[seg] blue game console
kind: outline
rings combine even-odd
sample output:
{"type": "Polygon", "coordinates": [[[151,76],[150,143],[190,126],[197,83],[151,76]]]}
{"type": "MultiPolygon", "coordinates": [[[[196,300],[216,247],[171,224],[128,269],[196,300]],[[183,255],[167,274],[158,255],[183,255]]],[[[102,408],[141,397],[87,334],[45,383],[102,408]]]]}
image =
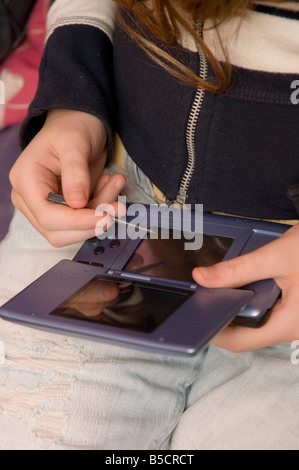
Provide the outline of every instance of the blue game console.
{"type": "Polygon", "coordinates": [[[192,278],[192,268],[199,266],[206,266],[250,252],[280,237],[288,229],[286,225],[211,214],[203,214],[201,224],[195,211],[170,210],[166,208],[138,205],[138,225],[135,216],[129,209],[125,224],[115,221],[106,233],[85,242],[72,261],[63,260],[7,303],[0,310],[0,316],[7,320],[64,334],[167,354],[194,355],[207,344],[223,328],[233,322],[244,327],[260,327],[266,322],[272,307],[281,293],[273,279],[256,282],[239,289],[208,289],[197,285],[192,278]]]}

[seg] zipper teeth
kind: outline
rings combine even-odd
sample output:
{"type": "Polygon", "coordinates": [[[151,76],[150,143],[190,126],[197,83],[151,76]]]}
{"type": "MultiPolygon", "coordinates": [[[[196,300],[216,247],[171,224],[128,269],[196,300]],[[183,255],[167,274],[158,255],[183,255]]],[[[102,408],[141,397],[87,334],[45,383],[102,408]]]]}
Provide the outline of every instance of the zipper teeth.
{"type": "MultiPolygon", "coordinates": [[[[185,203],[186,201],[187,191],[195,169],[195,134],[198,118],[201,111],[205,92],[204,88],[198,88],[191,109],[188,119],[186,131],[186,142],[188,158],[188,163],[181,181],[181,184],[178,197],[177,198],[178,202],[185,203]]],[[[206,55],[201,46],[197,43],[197,48],[200,58],[200,64],[199,75],[201,79],[206,80],[207,76],[207,60],[206,55]]],[[[197,29],[202,32],[202,25],[201,23],[197,29]]]]}

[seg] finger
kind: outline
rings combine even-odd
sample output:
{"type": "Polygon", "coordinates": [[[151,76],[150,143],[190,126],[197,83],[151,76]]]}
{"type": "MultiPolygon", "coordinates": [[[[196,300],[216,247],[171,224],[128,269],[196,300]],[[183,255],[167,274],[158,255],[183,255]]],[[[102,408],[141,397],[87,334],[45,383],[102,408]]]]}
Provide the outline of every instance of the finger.
{"type": "MultiPolygon", "coordinates": [[[[31,211],[37,213],[43,208],[39,205],[44,203],[49,192],[59,193],[59,180],[54,170],[48,168],[36,161],[29,162],[29,165],[26,151],[24,151],[15,164],[10,173],[10,181],[14,191],[13,194],[22,194],[22,199],[26,200],[26,204],[31,211]],[[26,177],[23,176],[25,172],[26,177]]],[[[55,159],[49,153],[48,160],[49,165],[55,167],[56,163],[55,159]]],[[[32,148],[32,158],[36,157],[37,158],[34,145],[32,148]]],[[[56,167],[55,170],[59,170],[56,167]]]]}
{"type": "Polygon", "coordinates": [[[62,159],[61,160],[61,179],[63,195],[68,205],[73,208],[85,208],[88,202],[91,189],[91,185],[89,167],[86,157],[79,155],[71,155],[62,159]]]}
{"type": "Polygon", "coordinates": [[[116,174],[111,176],[110,177],[109,179],[106,183],[98,193],[95,202],[98,204],[107,203],[111,203],[117,200],[118,197],[126,182],[126,179],[124,175],[120,174],[116,174]]]}
{"type": "Polygon", "coordinates": [[[193,269],[193,276],[195,281],[199,284],[206,287],[240,287],[255,281],[265,279],[278,277],[282,276],[286,269],[282,264],[280,243],[282,240],[278,239],[248,254],[237,257],[233,259],[221,262],[209,267],[201,267],[193,269]]]}
{"type": "Polygon", "coordinates": [[[95,211],[91,209],[79,209],[75,210],[64,206],[56,205],[45,200],[38,204],[38,209],[32,212],[30,208],[20,196],[13,189],[12,194],[12,199],[15,206],[18,209],[23,213],[35,219],[38,224],[42,228],[44,232],[76,230],[91,230],[95,228],[96,224],[100,221],[100,217],[96,216],[95,211]]]}
{"type": "Polygon", "coordinates": [[[297,288],[293,287],[289,292],[283,292],[282,298],[277,301],[271,312],[269,319],[265,325],[257,329],[248,328],[232,325],[226,328],[215,336],[211,343],[216,346],[236,352],[258,349],[271,346],[285,342],[291,342],[299,338],[299,293],[297,288]]]}
{"type": "Polygon", "coordinates": [[[104,174],[106,175],[102,175],[98,181],[95,187],[93,195],[93,198],[95,198],[97,197],[99,193],[103,188],[106,184],[110,178],[110,175],[108,174],[104,174]]]}
{"type": "Polygon", "coordinates": [[[289,341],[289,333],[288,328],[284,328],[281,316],[285,313],[285,309],[279,308],[274,312],[279,316],[276,316],[272,313],[270,318],[266,324],[259,328],[251,328],[233,325],[227,327],[215,336],[211,342],[212,345],[237,353],[268,347],[284,342],[289,341]]]}
{"type": "Polygon", "coordinates": [[[95,209],[102,204],[110,204],[116,201],[118,197],[126,182],[125,176],[121,174],[117,174],[110,177],[105,183],[101,182],[101,189],[96,191],[95,196],[92,200],[87,206],[95,209]]]}
{"type": "MultiPolygon", "coordinates": [[[[84,210],[74,210],[66,207],[54,206],[53,210],[60,212],[64,209],[62,216],[62,218],[56,213],[55,221],[56,225],[56,230],[54,230],[52,226],[50,231],[46,229],[29,209],[21,197],[13,190],[12,193],[12,198],[17,209],[21,211],[37,231],[47,239],[49,243],[56,247],[60,247],[84,241],[95,236],[96,234],[96,227],[99,231],[101,221],[98,217],[94,217],[94,211],[90,211],[92,213],[91,220],[92,221],[87,227],[82,224],[82,218],[80,214],[85,215],[88,211],[84,210]],[[76,219],[75,224],[71,219],[71,227],[66,228],[64,223],[66,219],[65,215],[66,211],[79,215],[79,219],[76,219]]],[[[47,205],[51,204],[52,207],[52,203],[46,203],[47,205]]]]}
{"type": "Polygon", "coordinates": [[[33,162],[27,175],[25,180],[18,176],[20,172],[16,171],[15,175],[12,179],[12,200],[14,204],[19,210],[25,214],[30,215],[30,219],[35,219],[40,227],[45,231],[49,230],[76,229],[88,229],[97,222],[93,221],[86,221],[87,215],[90,219],[90,214],[85,214],[79,219],[78,214],[71,210],[65,211],[66,207],[59,207],[48,202],[47,197],[50,192],[56,193],[59,192],[59,181],[55,174],[50,170],[37,162],[33,162]]]}
{"type": "Polygon", "coordinates": [[[76,302],[76,299],[72,305],[76,304],[98,303],[110,301],[118,297],[119,293],[119,286],[115,283],[103,281],[98,281],[90,288],[86,292],[82,294],[81,298],[76,302]]]}

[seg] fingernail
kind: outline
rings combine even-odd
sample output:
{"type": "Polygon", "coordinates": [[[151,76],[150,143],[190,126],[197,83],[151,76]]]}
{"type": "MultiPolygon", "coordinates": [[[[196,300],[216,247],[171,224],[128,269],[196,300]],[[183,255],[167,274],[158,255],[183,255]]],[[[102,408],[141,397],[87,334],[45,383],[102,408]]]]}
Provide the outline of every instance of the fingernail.
{"type": "Polygon", "coordinates": [[[73,190],[69,191],[66,195],[69,200],[77,201],[81,201],[82,199],[86,199],[86,196],[83,190],[77,189],[79,190],[73,190]]]}
{"type": "Polygon", "coordinates": [[[212,273],[210,269],[203,268],[199,267],[201,268],[197,268],[197,273],[203,277],[204,279],[208,280],[212,278],[212,273]]]}
{"type": "Polygon", "coordinates": [[[121,190],[123,188],[124,184],[124,180],[122,179],[118,179],[115,184],[117,190],[121,190]]]}

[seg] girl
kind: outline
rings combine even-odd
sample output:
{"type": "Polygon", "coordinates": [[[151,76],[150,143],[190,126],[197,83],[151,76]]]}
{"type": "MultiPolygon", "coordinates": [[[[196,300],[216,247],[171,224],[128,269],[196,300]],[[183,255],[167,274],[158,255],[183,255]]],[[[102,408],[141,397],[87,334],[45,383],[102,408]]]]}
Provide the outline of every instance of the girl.
{"type": "MultiPolygon", "coordinates": [[[[299,112],[291,97],[299,71],[299,7],[297,2],[255,2],[248,0],[157,0],[81,1],[52,0],[48,18],[48,35],[41,67],[39,88],[23,126],[21,137],[24,150],[11,172],[12,200],[42,237],[32,231],[21,216],[17,213],[5,246],[6,253],[17,245],[16,226],[28,231],[45,251],[43,236],[55,247],[69,246],[93,236],[97,220],[94,209],[100,202],[113,203],[122,190],[131,200],[203,203],[205,211],[287,221],[293,225],[280,239],[248,255],[207,268],[194,269],[194,280],[206,287],[238,287],[260,279],[274,278],[282,291],[282,298],[274,308],[269,322],[258,331],[229,326],[212,340],[214,345],[191,360],[162,357],[66,339],[53,340],[63,355],[71,350],[78,360],[79,349],[84,359],[73,373],[69,397],[80,397],[76,405],[69,403],[59,410],[67,417],[55,442],[54,434],[40,445],[51,447],[126,448],[170,448],[190,447],[183,421],[172,436],[184,410],[191,406],[199,411],[191,444],[195,448],[259,448],[296,447],[293,436],[298,423],[295,403],[277,415],[277,433],[271,433],[268,412],[282,405],[278,396],[286,392],[286,375],[293,386],[299,380],[287,358],[289,343],[299,338],[298,214],[289,194],[299,182],[298,150],[299,144],[299,112]],[[276,394],[269,393],[269,376],[257,372],[266,362],[279,376],[276,394]],[[70,207],[53,206],[46,200],[48,193],[61,191],[70,207]],[[258,431],[246,424],[256,413],[264,417],[258,431]],[[265,407],[259,406],[259,393],[267,397],[265,407]],[[103,177],[103,168],[113,160],[117,160],[103,177]],[[281,418],[283,413],[292,416],[291,425],[281,418]],[[82,385],[88,381],[88,392],[82,385]],[[237,412],[231,416],[232,405],[237,412]],[[281,435],[287,436],[281,445],[281,435]]],[[[289,406],[294,387],[287,388],[289,406]]],[[[64,256],[66,252],[55,249],[55,257],[64,256]]],[[[42,334],[37,332],[38,342],[45,343],[42,334]]],[[[52,381],[58,378],[51,368],[52,381]]],[[[29,446],[37,443],[28,438],[29,446]]]]}

